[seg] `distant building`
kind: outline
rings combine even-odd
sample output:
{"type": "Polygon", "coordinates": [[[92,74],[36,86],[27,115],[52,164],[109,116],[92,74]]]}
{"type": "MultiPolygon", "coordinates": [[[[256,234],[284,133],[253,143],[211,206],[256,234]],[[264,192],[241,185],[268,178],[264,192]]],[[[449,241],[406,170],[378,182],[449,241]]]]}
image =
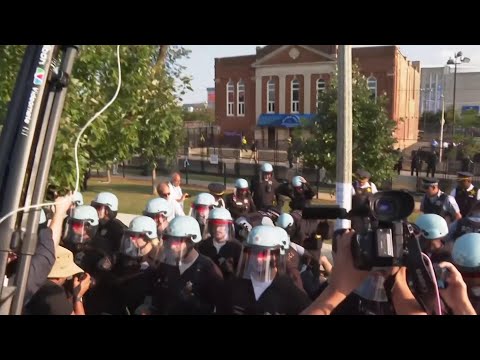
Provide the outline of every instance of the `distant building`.
{"type": "MultiPolygon", "coordinates": [[[[258,47],[255,55],[221,58],[215,59],[215,88],[218,101],[215,108],[215,118],[223,134],[243,134],[250,138],[259,139],[259,145],[272,148],[279,142],[286,141],[293,127],[299,126],[301,119],[313,119],[317,111],[317,95],[326,88],[335,69],[337,58],[337,45],[269,45],[264,47],[258,47]]],[[[418,133],[420,74],[420,62],[410,62],[400,52],[397,46],[384,46],[380,47],[353,48],[352,53],[353,60],[358,62],[362,73],[367,77],[368,85],[374,97],[385,93],[389,99],[387,111],[398,126],[395,134],[400,146],[416,142],[418,133]]]]}
{"type": "MultiPolygon", "coordinates": [[[[421,94],[420,113],[429,112],[438,112],[442,110],[442,95],[445,95],[445,109],[447,110],[453,106],[454,79],[454,67],[430,67],[421,69],[421,94]]],[[[455,101],[457,114],[468,110],[474,110],[480,112],[480,72],[464,72],[458,64],[456,80],[456,92],[455,101]]]]}
{"type": "Polygon", "coordinates": [[[215,88],[207,88],[207,100],[208,108],[211,109],[215,109],[215,88]]]}

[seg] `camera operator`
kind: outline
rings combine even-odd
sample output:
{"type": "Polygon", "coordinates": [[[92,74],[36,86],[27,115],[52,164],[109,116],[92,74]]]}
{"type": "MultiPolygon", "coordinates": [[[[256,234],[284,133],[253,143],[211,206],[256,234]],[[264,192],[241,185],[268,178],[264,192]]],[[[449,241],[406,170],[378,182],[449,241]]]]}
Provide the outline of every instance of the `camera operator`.
{"type": "MultiPolygon", "coordinates": [[[[318,298],[300,314],[307,315],[329,315],[337,306],[343,302],[350,293],[364,282],[368,276],[370,272],[356,269],[354,265],[351,249],[351,243],[355,232],[351,230],[347,230],[341,235],[337,235],[337,250],[333,253],[334,259],[334,266],[328,281],[328,285],[318,298]]],[[[389,284],[392,301],[396,314],[415,315],[426,314],[416,300],[408,286],[406,276],[406,267],[399,268],[393,267],[384,275],[388,275],[385,283],[389,284]]]]}
{"type": "Polygon", "coordinates": [[[26,305],[25,310],[26,314],[33,315],[85,315],[83,304],[83,297],[90,287],[90,276],[74,263],[72,252],[58,245],[55,250],[56,252],[56,260],[48,276],[48,279],[34,295],[26,305]]]}

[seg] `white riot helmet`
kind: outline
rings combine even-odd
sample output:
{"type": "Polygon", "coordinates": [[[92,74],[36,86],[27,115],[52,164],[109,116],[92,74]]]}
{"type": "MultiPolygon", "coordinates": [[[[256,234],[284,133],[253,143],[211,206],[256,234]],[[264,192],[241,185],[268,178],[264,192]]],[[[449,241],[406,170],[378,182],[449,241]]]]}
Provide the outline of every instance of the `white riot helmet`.
{"type": "Polygon", "coordinates": [[[199,224],[192,216],[176,216],[169,224],[163,236],[164,249],[165,257],[163,261],[171,265],[177,265],[181,264],[183,258],[188,255],[193,248],[195,244],[201,242],[202,238],[199,224]]]}
{"type": "Polygon", "coordinates": [[[221,208],[215,208],[210,211],[208,219],[208,233],[212,236],[213,240],[219,243],[223,243],[234,238],[234,233],[233,220],[230,213],[227,209],[221,208]]]}
{"type": "Polygon", "coordinates": [[[91,241],[95,236],[99,223],[98,213],[97,213],[96,209],[88,205],[81,205],[73,209],[72,216],[68,218],[67,223],[68,225],[67,234],[64,240],[65,244],[82,244],[91,241]]]}
{"type": "Polygon", "coordinates": [[[197,220],[201,228],[202,233],[206,225],[210,210],[214,209],[216,202],[214,196],[208,193],[199,193],[196,197],[192,203],[191,209],[189,215],[197,220]]]}
{"type": "Polygon", "coordinates": [[[147,216],[155,220],[159,234],[168,226],[168,219],[171,215],[171,208],[169,203],[166,199],[162,198],[155,198],[148,201],[146,205],[144,212],[143,210],[143,215],[147,216]]]}
{"type": "Polygon", "coordinates": [[[290,214],[286,213],[282,213],[277,220],[277,226],[283,229],[287,232],[289,236],[293,236],[295,232],[295,223],[293,218],[290,214]]]}
{"type": "Polygon", "coordinates": [[[252,279],[263,282],[268,282],[273,280],[277,273],[282,273],[284,268],[282,264],[286,263],[280,258],[284,256],[284,245],[277,228],[269,226],[261,225],[253,228],[244,244],[244,248],[239,263],[237,276],[247,279],[252,279]]]}
{"type": "Polygon", "coordinates": [[[134,258],[144,256],[151,250],[151,246],[146,246],[157,238],[157,226],[155,222],[152,218],[145,216],[136,216],[131,222],[123,237],[120,250],[123,254],[134,258]]]}
{"type": "Polygon", "coordinates": [[[117,216],[118,208],[118,200],[117,196],[110,192],[102,192],[96,195],[96,199],[92,200],[91,205],[97,210],[100,219],[100,223],[103,224],[113,219],[117,216]],[[108,219],[103,218],[103,214],[106,214],[108,217],[108,219]]]}

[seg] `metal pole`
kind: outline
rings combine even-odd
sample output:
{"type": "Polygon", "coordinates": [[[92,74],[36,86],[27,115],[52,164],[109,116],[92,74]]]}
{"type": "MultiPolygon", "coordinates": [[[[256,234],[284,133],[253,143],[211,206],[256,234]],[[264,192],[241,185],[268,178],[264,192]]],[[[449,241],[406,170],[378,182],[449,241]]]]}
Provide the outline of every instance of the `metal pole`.
{"type": "MultiPolygon", "coordinates": [[[[39,204],[43,199],[47,183],[55,143],[66,96],[69,79],[78,50],[77,46],[68,46],[65,51],[57,74],[53,75],[49,89],[49,98],[47,103],[52,103],[51,107],[47,108],[43,117],[43,122],[46,128],[46,132],[44,139],[40,139],[37,148],[37,158],[32,169],[32,180],[29,186],[29,192],[33,189],[32,193],[31,204],[39,204]]],[[[40,213],[37,209],[35,212],[31,213],[26,224],[26,235],[21,252],[21,256],[17,272],[17,277],[16,282],[17,290],[13,299],[11,313],[15,315],[21,314],[23,306],[27,282],[31,263],[31,259],[35,252],[37,243],[37,230],[40,213]]],[[[31,203],[27,199],[27,204],[31,203]]]]}
{"type": "Polygon", "coordinates": [[[440,141],[439,160],[440,164],[442,162],[443,150],[443,134],[445,119],[444,120],[445,108],[445,102],[444,97],[445,96],[441,95],[442,101],[442,105],[441,122],[440,137],[440,141]]]}
{"type": "MultiPolygon", "coordinates": [[[[350,212],[352,196],[351,190],[352,174],[352,54],[351,45],[339,45],[338,72],[338,112],[337,135],[337,157],[336,180],[336,201],[339,206],[350,212]]],[[[337,229],[351,227],[350,220],[345,220],[337,219],[336,226],[337,229]]]]}
{"type": "Polygon", "coordinates": [[[456,105],[456,85],[457,67],[457,62],[455,57],[454,62],[455,60],[454,71],[454,80],[453,99],[453,116],[452,135],[452,142],[454,141],[453,138],[455,135],[455,129],[456,113],[455,109],[456,105]]]}

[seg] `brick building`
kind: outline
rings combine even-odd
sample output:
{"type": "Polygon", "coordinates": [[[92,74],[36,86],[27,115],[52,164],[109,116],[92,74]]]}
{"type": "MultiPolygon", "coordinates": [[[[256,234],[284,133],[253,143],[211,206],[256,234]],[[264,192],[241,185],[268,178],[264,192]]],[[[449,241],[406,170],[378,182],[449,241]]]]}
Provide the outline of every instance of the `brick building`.
{"type": "MultiPolygon", "coordinates": [[[[215,58],[215,87],[216,99],[215,110],[216,120],[224,136],[238,136],[243,133],[247,138],[260,140],[258,145],[271,148],[288,138],[291,128],[298,126],[303,120],[313,119],[317,110],[317,94],[326,87],[336,67],[337,45],[269,45],[264,47],[258,47],[255,55],[221,58],[215,58]]],[[[401,147],[417,141],[420,85],[420,62],[410,62],[400,52],[397,46],[372,47],[354,48],[352,52],[353,61],[358,63],[361,71],[368,79],[368,86],[376,96],[385,93],[389,99],[388,112],[398,125],[396,136],[401,147]]]]}

